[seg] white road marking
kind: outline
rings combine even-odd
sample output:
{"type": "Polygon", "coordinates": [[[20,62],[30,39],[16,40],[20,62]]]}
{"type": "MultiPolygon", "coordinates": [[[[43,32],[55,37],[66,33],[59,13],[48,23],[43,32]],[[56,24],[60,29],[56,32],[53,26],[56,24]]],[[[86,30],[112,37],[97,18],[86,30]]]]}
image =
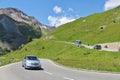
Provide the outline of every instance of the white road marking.
{"type": "Polygon", "coordinates": [[[44,72],[50,75],[51,75],[53,74],[47,71],[44,72]]]}
{"type": "Polygon", "coordinates": [[[64,79],[69,80],[74,80],[74,79],[66,77],[64,77],[64,79]]]}

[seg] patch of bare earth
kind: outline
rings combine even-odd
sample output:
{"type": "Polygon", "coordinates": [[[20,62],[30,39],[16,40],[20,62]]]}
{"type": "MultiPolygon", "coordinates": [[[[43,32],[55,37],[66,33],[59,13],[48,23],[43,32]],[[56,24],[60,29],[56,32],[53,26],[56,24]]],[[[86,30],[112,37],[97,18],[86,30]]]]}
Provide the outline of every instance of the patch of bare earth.
{"type": "Polygon", "coordinates": [[[101,48],[104,48],[112,49],[120,51],[120,42],[113,42],[111,43],[105,43],[99,44],[103,47],[101,48]]]}

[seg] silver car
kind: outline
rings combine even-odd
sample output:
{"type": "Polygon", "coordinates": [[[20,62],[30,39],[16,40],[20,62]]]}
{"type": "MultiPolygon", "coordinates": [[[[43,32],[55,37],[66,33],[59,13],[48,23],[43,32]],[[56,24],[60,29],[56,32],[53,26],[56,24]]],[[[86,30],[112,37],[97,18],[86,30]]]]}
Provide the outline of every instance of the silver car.
{"type": "Polygon", "coordinates": [[[35,56],[30,56],[32,55],[28,56],[25,56],[23,61],[22,62],[22,66],[26,69],[41,69],[41,67],[40,60],[35,56]]]}

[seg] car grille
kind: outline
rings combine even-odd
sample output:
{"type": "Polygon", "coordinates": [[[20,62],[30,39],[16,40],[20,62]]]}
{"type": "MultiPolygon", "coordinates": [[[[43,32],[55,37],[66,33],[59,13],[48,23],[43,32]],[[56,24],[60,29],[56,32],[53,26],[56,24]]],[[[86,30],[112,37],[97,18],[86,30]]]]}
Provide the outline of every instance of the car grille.
{"type": "Polygon", "coordinates": [[[31,63],[31,65],[39,65],[39,63],[31,63]]]}

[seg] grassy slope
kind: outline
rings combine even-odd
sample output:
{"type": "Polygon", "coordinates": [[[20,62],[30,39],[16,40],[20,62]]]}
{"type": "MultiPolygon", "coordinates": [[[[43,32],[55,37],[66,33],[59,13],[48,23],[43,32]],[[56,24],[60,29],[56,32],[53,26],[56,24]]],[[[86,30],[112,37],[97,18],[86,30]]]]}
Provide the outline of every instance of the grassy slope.
{"type": "Polygon", "coordinates": [[[94,44],[98,43],[109,42],[120,41],[120,29],[119,31],[120,27],[120,7],[113,10],[110,10],[110,11],[97,14],[92,15],[84,18],[81,18],[73,22],[63,25],[50,34],[50,35],[54,36],[55,41],[56,40],[71,41],[76,41],[74,40],[79,39],[83,41],[83,43],[90,44],[94,44]],[[104,26],[104,29],[100,29],[100,26],[104,26]]]}
{"type": "Polygon", "coordinates": [[[55,42],[54,40],[63,41],[74,41],[77,39],[81,39],[84,43],[88,44],[93,44],[107,42],[116,41],[120,41],[120,30],[119,24],[120,26],[120,18],[119,20],[120,13],[119,7],[115,9],[107,12],[97,14],[76,20],[76,21],[66,24],[60,27],[53,32],[48,35],[41,38],[42,39],[35,40],[32,42],[26,45],[20,50],[18,50],[12,53],[0,57],[0,62],[2,62],[1,66],[2,65],[7,64],[12,62],[22,60],[22,58],[26,55],[35,55],[41,58],[48,58],[53,60],[59,63],[64,65],[73,67],[86,69],[101,70],[111,71],[120,72],[120,56],[119,52],[112,52],[100,51],[82,48],[78,48],[74,45],[67,44],[55,42]],[[102,30],[99,29],[99,26],[104,26],[106,27],[102,30]],[[52,40],[49,39],[54,39],[52,40]]]}

